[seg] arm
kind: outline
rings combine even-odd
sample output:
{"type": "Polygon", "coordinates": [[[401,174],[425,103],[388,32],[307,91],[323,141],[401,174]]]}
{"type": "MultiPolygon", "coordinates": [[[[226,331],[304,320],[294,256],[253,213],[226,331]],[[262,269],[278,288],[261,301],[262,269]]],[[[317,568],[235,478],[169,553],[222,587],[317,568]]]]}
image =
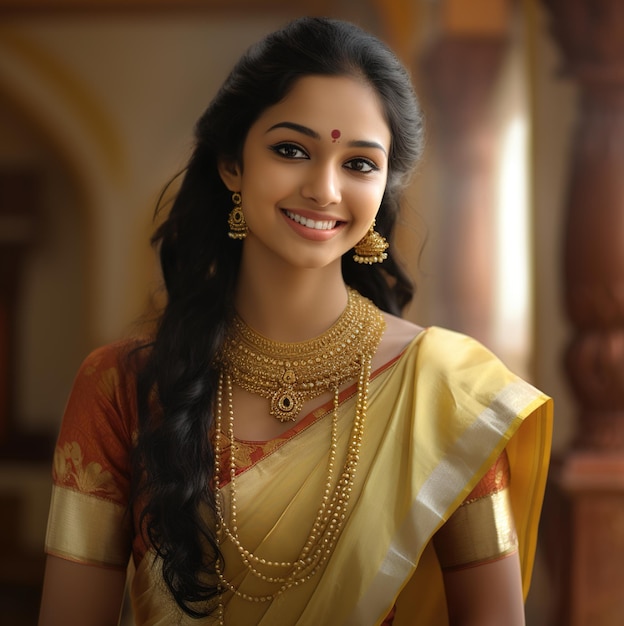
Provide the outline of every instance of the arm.
{"type": "Polygon", "coordinates": [[[125,586],[126,572],[122,570],[110,569],[77,563],[60,558],[48,555],[47,559],[39,620],[39,626],[114,626],[118,624],[125,586]]]}
{"type": "Polygon", "coordinates": [[[507,456],[504,451],[468,497],[439,531],[433,540],[442,566],[450,626],[525,626],[524,603],[521,569],[518,553],[518,542],[508,489],[510,474],[507,456]]]}
{"type": "Polygon", "coordinates": [[[524,604],[519,561],[517,551],[498,560],[481,565],[444,573],[444,580],[450,626],[525,626],[524,604]]]}
{"type": "Polygon", "coordinates": [[[94,352],[86,358],[78,372],[66,407],[53,460],[53,483],[45,545],[47,557],[39,620],[39,626],[116,626],[119,620],[126,578],[126,566],[130,557],[133,535],[131,514],[128,510],[131,461],[131,433],[135,426],[132,378],[126,370],[126,345],[114,344],[94,352]]]}

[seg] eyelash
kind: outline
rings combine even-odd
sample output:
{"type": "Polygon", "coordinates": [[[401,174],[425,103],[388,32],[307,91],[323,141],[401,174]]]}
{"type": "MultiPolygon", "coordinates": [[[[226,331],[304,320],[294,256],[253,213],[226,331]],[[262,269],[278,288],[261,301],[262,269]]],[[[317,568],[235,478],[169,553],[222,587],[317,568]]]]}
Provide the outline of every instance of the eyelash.
{"type": "Polygon", "coordinates": [[[348,167],[354,171],[365,174],[371,173],[377,171],[379,171],[379,167],[375,165],[372,161],[364,158],[359,157],[352,159],[347,162],[351,164],[355,163],[359,163],[368,166],[369,170],[363,170],[352,167],[348,167]]]}
{"type": "Polygon", "coordinates": [[[270,147],[277,155],[287,159],[295,159],[310,158],[307,154],[302,148],[295,144],[291,143],[281,143],[270,147]],[[305,157],[297,156],[293,156],[292,152],[298,152],[306,156],[305,157]],[[292,154],[286,154],[287,151],[292,154]]]}
{"type": "MultiPolygon", "coordinates": [[[[309,156],[305,150],[296,144],[290,143],[282,143],[269,147],[273,152],[282,158],[294,160],[303,159],[309,159],[309,156]],[[294,156],[295,151],[305,156],[294,156]]],[[[380,168],[371,160],[361,157],[356,157],[346,162],[347,168],[357,173],[365,174],[369,174],[373,172],[379,171],[380,168]],[[362,164],[370,168],[366,170],[358,169],[351,165],[355,163],[362,164]]]]}

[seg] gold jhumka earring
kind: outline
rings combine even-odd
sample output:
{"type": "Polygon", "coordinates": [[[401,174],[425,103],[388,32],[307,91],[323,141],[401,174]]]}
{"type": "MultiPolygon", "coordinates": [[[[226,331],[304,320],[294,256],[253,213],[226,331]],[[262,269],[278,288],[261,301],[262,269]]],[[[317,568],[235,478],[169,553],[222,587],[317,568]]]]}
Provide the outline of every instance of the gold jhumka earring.
{"type": "Polygon", "coordinates": [[[229,227],[228,236],[233,239],[237,239],[242,240],[247,236],[248,230],[242,207],[242,198],[240,192],[234,192],[232,195],[232,201],[234,205],[228,216],[228,223],[229,227]]]}
{"type": "Polygon", "coordinates": [[[374,229],[375,225],[375,221],[373,221],[368,232],[354,247],[355,252],[353,259],[358,263],[366,264],[381,263],[388,257],[386,251],[389,246],[387,240],[374,229]]]}

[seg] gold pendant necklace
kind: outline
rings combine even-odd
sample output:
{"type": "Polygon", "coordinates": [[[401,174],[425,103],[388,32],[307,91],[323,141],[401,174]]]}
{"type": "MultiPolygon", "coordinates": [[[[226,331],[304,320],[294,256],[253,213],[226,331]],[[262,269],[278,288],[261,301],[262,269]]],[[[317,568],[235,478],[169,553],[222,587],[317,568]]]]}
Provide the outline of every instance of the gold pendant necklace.
{"type": "Polygon", "coordinates": [[[284,343],[271,341],[250,328],[237,314],[234,318],[220,356],[220,365],[234,383],[247,391],[268,399],[270,414],[282,422],[295,421],[306,401],[339,387],[357,375],[362,365],[362,357],[373,357],[385,328],[385,319],[373,303],[349,287],[347,307],[332,327],[320,336],[304,342],[284,343]]]}

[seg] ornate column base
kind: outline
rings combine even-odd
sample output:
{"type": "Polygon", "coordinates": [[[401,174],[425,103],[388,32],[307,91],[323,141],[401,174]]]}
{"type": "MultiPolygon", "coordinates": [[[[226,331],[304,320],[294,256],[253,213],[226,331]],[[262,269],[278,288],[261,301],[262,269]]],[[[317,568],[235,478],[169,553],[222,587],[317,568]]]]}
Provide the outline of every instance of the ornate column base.
{"type": "Polygon", "coordinates": [[[561,470],[560,485],[570,498],[569,510],[570,514],[572,552],[569,556],[571,593],[568,602],[570,626],[620,626],[624,621],[624,595],[622,585],[624,574],[624,455],[616,453],[607,454],[603,452],[573,451],[568,454],[561,470]]]}

